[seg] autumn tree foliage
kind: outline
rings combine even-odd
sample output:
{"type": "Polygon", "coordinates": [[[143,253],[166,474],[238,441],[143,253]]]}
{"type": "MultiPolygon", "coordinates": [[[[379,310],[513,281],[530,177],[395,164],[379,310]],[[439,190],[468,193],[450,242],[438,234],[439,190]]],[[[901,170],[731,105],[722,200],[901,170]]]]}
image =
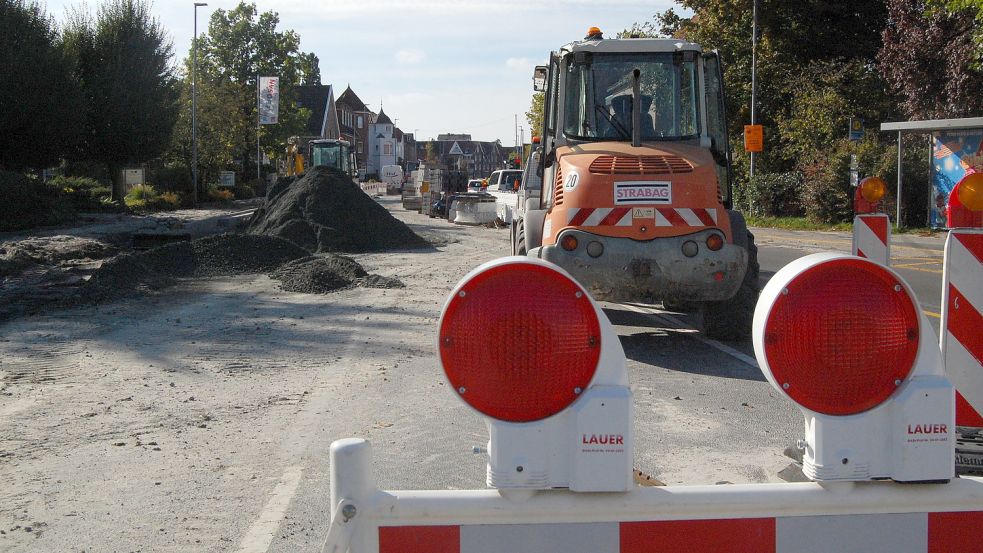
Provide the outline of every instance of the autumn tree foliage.
{"type": "Polygon", "coordinates": [[[980,58],[975,39],[976,27],[975,12],[971,7],[950,11],[942,9],[931,9],[923,0],[887,0],[888,20],[882,33],[883,47],[877,55],[878,69],[900,99],[900,104],[906,116],[913,119],[933,119],[978,116],[983,114],[983,73],[979,68],[980,58]]]}

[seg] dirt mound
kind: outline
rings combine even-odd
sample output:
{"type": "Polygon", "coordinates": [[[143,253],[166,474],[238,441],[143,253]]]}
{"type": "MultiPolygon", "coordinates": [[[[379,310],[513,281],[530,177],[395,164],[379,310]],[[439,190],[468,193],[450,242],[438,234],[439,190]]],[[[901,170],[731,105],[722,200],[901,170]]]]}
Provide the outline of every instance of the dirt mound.
{"type": "Polygon", "coordinates": [[[364,252],[423,247],[429,244],[362,191],[349,177],[331,168],[318,167],[310,170],[301,178],[281,178],[269,191],[266,203],[254,214],[247,231],[252,234],[276,236],[286,239],[312,252],[364,252]]]}
{"type": "Polygon", "coordinates": [[[321,256],[309,256],[286,263],[271,274],[271,278],[280,280],[282,289],[293,292],[322,294],[356,286],[362,286],[380,288],[401,288],[405,286],[397,279],[367,273],[355,260],[348,257],[331,254],[321,256]]]}
{"type": "Polygon", "coordinates": [[[48,237],[35,237],[0,245],[0,277],[15,274],[33,265],[58,265],[68,262],[82,262],[107,258],[117,253],[117,248],[98,240],[65,235],[48,237]]]}
{"type": "Polygon", "coordinates": [[[123,254],[104,263],[93,275],[85,287],[86,291],[101,299],[119,295],[131,290],[151,290],[170,285],[175,278],[190,277],[209,277],[268,272],[289,261],[308,256],[307,251],[286,240],[271,236],[227,234],[202,238],[194,241],[170,244],[144,252],[123,254]]]}

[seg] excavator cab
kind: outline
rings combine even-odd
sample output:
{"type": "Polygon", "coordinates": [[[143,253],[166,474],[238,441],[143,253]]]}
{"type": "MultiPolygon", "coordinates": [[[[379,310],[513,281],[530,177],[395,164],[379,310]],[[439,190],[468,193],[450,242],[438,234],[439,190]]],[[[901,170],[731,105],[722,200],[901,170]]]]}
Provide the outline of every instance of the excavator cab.
{"type": "Polygon", "coordinates": [[[332,167],[350,176],[354,177],[354,161],[350,143],[344,140],[324,139],[310,141],[308,145],[308,159],[311,167],[332,167]]]}

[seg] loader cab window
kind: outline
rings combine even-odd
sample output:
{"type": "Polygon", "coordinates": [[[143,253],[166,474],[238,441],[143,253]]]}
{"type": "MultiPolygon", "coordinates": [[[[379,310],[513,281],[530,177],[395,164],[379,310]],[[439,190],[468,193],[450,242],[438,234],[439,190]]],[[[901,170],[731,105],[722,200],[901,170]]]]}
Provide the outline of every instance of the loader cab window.
{"type": "Polygon", "coordinates": [[[641,140],[680,140],[697,138],[699,134],[697,60],[695,52],[608,54],[585,55],[580,51],[568,57],[567,69],[564,132],[568,138],[585,141],[632,141],[633,71],[640,70],[641,140]]]}

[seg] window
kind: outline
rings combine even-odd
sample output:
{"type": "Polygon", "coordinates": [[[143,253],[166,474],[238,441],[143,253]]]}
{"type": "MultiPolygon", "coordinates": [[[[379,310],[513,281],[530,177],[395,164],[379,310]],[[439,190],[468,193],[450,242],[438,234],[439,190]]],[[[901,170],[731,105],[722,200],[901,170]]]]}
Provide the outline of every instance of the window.
{"type": "Polygon", "coordinates": [[[386,155],[392,155],[392,144],[388,142],[386,142],[383,146],[383,154],[386,155]]]}
{"type": "Polygon", "coordinates": [[[364,153],[363,152],[363,144],[361,141],[357,141],[356,143],[357,151],[360,154],[364,153]]]}
{"type": "Polygon", "coordinates": [[[699,134],[697,109],[695,56],[675,56],[671,53],[647,54],[598,54],[583,61],[569,58],[567,72],[567,90],[564,131],[567,136],[580,140],[613,140],[630,141],[632,136],[632,72],[637,68],[640,72],[641,136],[643,140],[665,140],[694,138],[699,134]]]}
{"type": "Polygon", "coordinates": [[[361,115],[357,116],[357,127],[361,129],[362,127],[363,129],[363,117],[364,116],[361,115]]]}

